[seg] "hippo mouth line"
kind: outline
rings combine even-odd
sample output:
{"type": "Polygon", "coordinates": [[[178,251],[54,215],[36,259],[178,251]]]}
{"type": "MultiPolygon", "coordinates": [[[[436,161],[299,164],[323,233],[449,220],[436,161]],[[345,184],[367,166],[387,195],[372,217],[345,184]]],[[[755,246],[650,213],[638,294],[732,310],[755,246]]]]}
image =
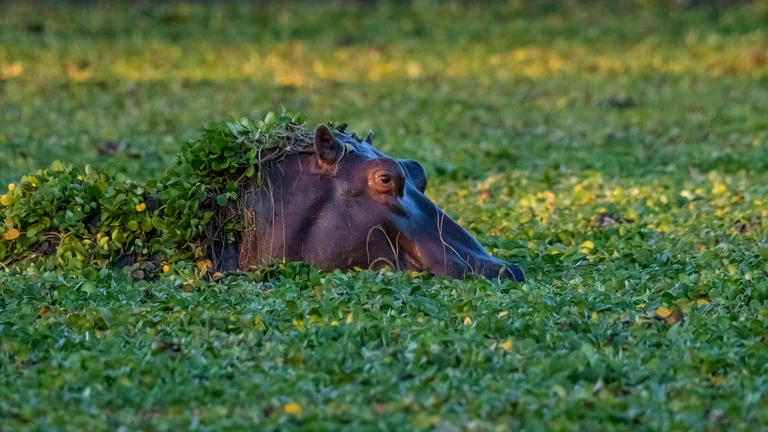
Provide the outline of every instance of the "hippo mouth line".
{"type": "Polygon", "coordinates": [[[418,257],[413,255],[414,254],[406,253],[401,251],[398,255],[397,259],[397,263],[398,269],[405,270],[409,270],[421,272],[424,271],[430,271],[421,261],[418,257]]]}
{"type": "Polygon", "coordinates": [[[481,257],[471,254],[463,256],[455,248],[444,242],[443,257],[430,265],[430,260],[423,256],[419,248],[414,245],[410,248],[403,247],[398,251],[395,266],[396,271],[408,270],[420,272],[427,272],[436,276],[446,275],[456,278],[461,278],[469,274],[478,274],[490,279],[509,279],[520,282],[525,280],[524,272],[516,265],[490,256],[481,257]]]}
{"type": "Polygon", "coordinates": [[[446,243],[443,243],[443,258],[437,262],[429,264],[430,260],[425,258],[422,253],[416,245],[399,245],[401,248],[397,255],[397,260],[396,264],[398,270],[408,270],[420,272],[428,272],[433,275],[444,275],[450,273],[449,268],[454,267],[451,262],[459,263],[459,266],[464,268],[463,273],[475,273],[475,270],[468,260],[461,257],[455,249],[446,243]]]}

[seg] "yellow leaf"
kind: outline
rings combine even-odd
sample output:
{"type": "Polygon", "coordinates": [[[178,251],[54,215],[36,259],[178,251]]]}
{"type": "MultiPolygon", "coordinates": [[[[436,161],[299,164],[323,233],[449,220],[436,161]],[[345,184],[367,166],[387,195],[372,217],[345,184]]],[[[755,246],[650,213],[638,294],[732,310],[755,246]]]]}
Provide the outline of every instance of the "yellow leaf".
{"type": "Polygon", "coordinates": [[[20,237],[20,233],[17,229],[13,228],[6,232],[4,236],[5,240],[11,241],[15,240],[20,237]]]}
{"type": "Polygon", "coordinates": [[[353,323],[354,319],[353,314],[354,313],[350,312],[347,317],[346,319],[346,323],[349,324],[353,323]]]}
{"type": "Polygon", "coordinates": [[[464,322],[463,320],[464,325],[471,325],[472,323],[472,319],[469,317],[465,317],[464,322]]]}
{"type": "Polygon", "coordinates": [[[412,61],[406,62],[406,73],[409,78],[414,79],[419,78],[422,74],[422,70],[421,66],[418,62],[412,61]]]}
{"type": "Polygon", "coordinates": [[[146,208],[146,204],[144,203],[139,203],[141,204],[137,204],[135,208],[137,212],[143,212],[146,208]]]}
{"type": "Polygon", "coordinates": [[[656,309],[656,314],[660,316],[661,317],[666,318],[671,315],[671,310],[668,308],[664,307],[660,307],[656,309]]]}
{"type": "Polygon", "coordinates": [[[266,327],[263,321],[263,319],[261,315],[254,317],[254,327],[261,331],[265,331],[266,327]]]}
{"type": "Polygon", "coordinates": [[[507,311],[503,311],[498,314],[498,318],[501,318],[507,315],[508,315],[509,312],[507,311]]]}
{"type": "Polygon", "coordinates": [[[329,324],[332,326],[338,326],[339,322],[338,324],[338,321],[334,320],[329,324]]]}
{"type": "Polygon", "coordinates": [[[8,190],[10,191],[14,191],[16,186],[14,186],[16,185],[12,183],[8,185],[8,190]]]}
{"type": "Polygon", "coordinates": [[[202,271],[207,271],[208,267],[212,267],[212,263],[211,261],[206,259],[207,260],[201,260],[196,262],[197,267],[202,271]]]}
{"type": "Polygon", "coordinates": [[[3,65],[0,69],[0,78],[4,79],[8,79],[17,77],[21,75],[23,71],[23,64],[17,61],[11,64],[3,65]]]}
{"type": "Polygon", "coordinates": [[[513,347],[513,341],[510,339],[507,340],[499,345],[500,347],[506,351],[511,351],[513,347]]]}
{"type": "Polygon", "coordinates": [[[702,305],[709,304],[709,300],[705,298],[700,298],[696,300],[696,302],[698,305],[702,305]]]}
{"type": "Polygon", "coordinates": [[[4,206],[9,206],[10,202],[10,198],[8,194],[5,194],[0,196],[0,204],[2,204],[4,206]]]}
{"type": "Polygon", "coordinates": [[[68,77],[74,81],[85,81],[91,78],[93,74],[93,71],[87,67],[77,62],[70,61],[67,66],[66,70],[68,77]]]}
{"type": "Polygon", "coordinates": [[[286,413],[300,415],[302,410],[300,405],[294,402],[285,403],[284,410],[286,413]]]}

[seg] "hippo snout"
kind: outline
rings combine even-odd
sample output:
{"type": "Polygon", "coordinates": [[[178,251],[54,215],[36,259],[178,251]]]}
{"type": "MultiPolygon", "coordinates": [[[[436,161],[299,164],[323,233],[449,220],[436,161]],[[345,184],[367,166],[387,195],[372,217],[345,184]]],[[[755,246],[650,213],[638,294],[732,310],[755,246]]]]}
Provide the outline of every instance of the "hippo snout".
{"type": "Polygon", "coordinates": [[[479,258],[476,262],[476,265],[466,271],[479,274],[488,279],[495,279],[510,280],[516,282],[525,282],[525,275],[523,271],[518,265],[500,260],[489,256],[479,258]]]}
{"type": "Polygon", "coordinates": [[[491,256],[486,253],[479,253],[474,255],[464,255],[463,259],[456,255],[445,255],[431,259],[428,257],[422,257],[423,267],[417,265],[413,265],[413,261],[408,259],[408,267],[412,269],[423,270],[427,270],[436,275],[445,276],[449,276],[457,279],[461,279],[468,274],[475,274],[480,275],[490,280],[497,279],[519,282],[525,282],[525,275],[522,269],[518,265],[500,260],[491,256]]]}
{"type": "Polygon", "coordinates": [[[512,263],[508,263],[504,262],[499,277],[503,279],[510,280],[516,282],[525,282],[525,275],[522,269],[517,265],[512,263]]]}

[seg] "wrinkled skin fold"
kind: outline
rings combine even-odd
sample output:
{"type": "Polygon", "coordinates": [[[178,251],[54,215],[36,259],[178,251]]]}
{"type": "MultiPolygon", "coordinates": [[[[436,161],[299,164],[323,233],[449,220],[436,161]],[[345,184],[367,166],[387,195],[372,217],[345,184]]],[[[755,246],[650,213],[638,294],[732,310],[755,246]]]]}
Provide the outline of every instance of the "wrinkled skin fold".
{"type": "Polygon", "coordinates": [[[389,158],[371,146],[370,136],[364,142],[347,133],[333,132],[323,125],[315,131],[314,153],[294,154],[267,170],[263,187],[251,187],[241,197],[246,229],[238,248],[237,266],[243,270],[270,260],[306,261],[324,270],[360,268],[376,269],[387,266],[397,270],[427,271],[439,276],[461,278],[470,273],[478,274],[490,279],[525,280],[524,273],[517,265],[494,258],[466,231],[425,196],[427,181],[423,167],[415,161],[389,158]]]}

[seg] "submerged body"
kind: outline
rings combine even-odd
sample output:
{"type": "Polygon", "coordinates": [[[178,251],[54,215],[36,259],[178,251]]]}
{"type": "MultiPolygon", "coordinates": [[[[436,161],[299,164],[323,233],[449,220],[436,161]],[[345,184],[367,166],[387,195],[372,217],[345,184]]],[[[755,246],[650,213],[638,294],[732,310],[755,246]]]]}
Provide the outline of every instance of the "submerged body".
{"type": "Polygon", "coordinates": [[[246,270],[268,260],[305,261],[326,270],[360,268],[376,269],[387,266],[397,270],[428,271],[436,275],[460,278],[469,273],[523,282],[525,276],[519,266],[491,257],[476,240],[425,196],[426,174],[422,166],[415,161],[389,158],[371,146],[370,139],[361,142],[353,135],[342,132],[333,132],[324,125],[315,130],[314,152],[294,154],[268,169],[264,177],[265,186],[248,188],[241,197],[245,229],[238,247],[237,267],[246,270]]]}

